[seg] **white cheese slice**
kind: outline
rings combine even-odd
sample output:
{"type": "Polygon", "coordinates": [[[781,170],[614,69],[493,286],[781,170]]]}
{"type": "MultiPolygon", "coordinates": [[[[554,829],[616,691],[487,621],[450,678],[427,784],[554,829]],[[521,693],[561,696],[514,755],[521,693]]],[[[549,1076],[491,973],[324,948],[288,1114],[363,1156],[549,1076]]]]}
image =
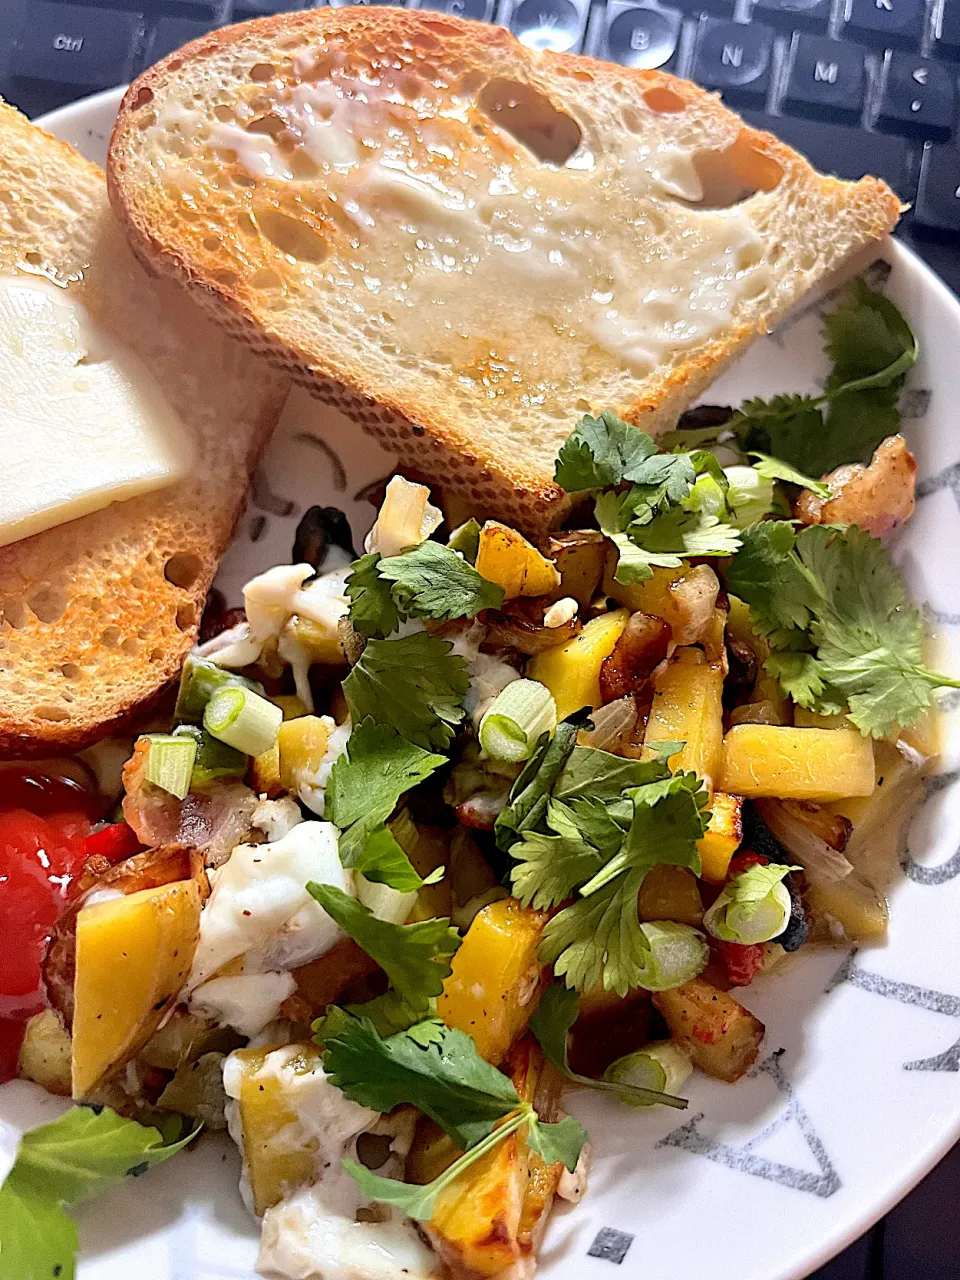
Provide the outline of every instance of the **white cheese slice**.
{"type": "Polygon", "coordinates": [[[5,481],[0,490],[0,547],[116,502],[163,487],[188,475],[196,455],[189,433],[169,404],[155,378],[134,353],[98,327],[81,304],[53,283],[24,276],[0,276],[0,467],[5,481]]]}

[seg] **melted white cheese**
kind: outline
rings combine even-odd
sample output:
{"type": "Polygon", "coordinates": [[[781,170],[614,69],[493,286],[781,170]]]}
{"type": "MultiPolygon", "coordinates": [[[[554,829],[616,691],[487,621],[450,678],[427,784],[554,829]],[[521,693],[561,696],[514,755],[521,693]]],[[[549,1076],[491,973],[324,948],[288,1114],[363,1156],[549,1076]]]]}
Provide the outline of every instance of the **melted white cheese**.
{"type": "Polygon", "coordinates": [[[281,1004],[296,990],[296,980],[290,972],[266,972],[216,977],[205,982],[192,992],[189,1002],[192,1011],[211,1018],[220,1025],[231,1027],[247,1038],[260,1033],[265,1026],[279,1017],[281,1004]]]}
{"type": "Polygon", "coordinates": [[[200,933],[189,985],[194,989],[231,961],[243,956],[245,974],[293,968],[327,952],[342,935],[338,926],[306,891],[307,881],[331,884],[352,895],[352,874],[343,868],[338,857],[336,828],[328,823],[313,821],[298,824],[278,841],[259,845],[238,845],[225,864],[210,874],[213,889],[201,912],[200,933]]]}

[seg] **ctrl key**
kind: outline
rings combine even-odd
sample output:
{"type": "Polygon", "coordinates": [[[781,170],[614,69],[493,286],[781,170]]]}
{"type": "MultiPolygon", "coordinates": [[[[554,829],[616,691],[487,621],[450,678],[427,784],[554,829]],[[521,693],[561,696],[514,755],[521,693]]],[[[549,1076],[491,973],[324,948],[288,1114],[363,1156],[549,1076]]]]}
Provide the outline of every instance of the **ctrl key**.
{"type": "Polygon", "coordinates": [[[47,81],[91,88],[105,88],[129,79],[143,20],[141,13],[31,0],[25,8],[24,26],[15,42],[10,64],[10,74],[16,78],[47,81]]]}
{"type": "Polygon", "coordinates": [[[921,166],[918,196],[914,212],[917,222],[927,227],[960,233],[960,151],[952,145],[927,144],[924,149],[921,166]]]}

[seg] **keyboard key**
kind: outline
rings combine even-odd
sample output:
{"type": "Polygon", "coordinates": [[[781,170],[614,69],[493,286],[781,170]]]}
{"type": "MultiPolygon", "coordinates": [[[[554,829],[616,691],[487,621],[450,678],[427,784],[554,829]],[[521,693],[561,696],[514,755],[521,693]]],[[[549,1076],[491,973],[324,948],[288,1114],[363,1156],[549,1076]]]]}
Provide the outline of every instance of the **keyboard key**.
{"type": "MultiPolygon", "coordinates": [[[[330,4],[335,7],[342,7],[360,5],[364,6],[381,4],[390,5],[397,7],[406,7],[407,0],[329,0],[330,4]]],[[[302,3],[299,7],[303,8],[302,3]]]]}
{"type": "Polygon", "coordinates": [[[625,6],[614,1],[607,6],[607,28],[604,47],[598,53],[628,67],[643,69],[665,68],[676,51],[681,29],[681,15],[677,10],[635,5],[625,6]]]}
{"type": "Polygon", "coordinates": [[[509,27],[522,43],[528,47],[541,50],[546,49],[556,52],[577,51],[582,40],[585,17],[585,13],[569,0],[520,0],[509,19],[509,27]]]}
{"type": "Polygon", "coordinates": [[[314,7],[310,0],[233,0],[232,11],[232,22],[238,22],[261,16],[268,16],[279,12],[294,11],[314,7]]]}
{"type": "Polygon", "coordinates": [[[698,13],[706,13],[720,17],[732,18],[735,7],[735,0],[676,0],[682,9],[698,13]]]}
{"type": "Polygon", "coordinates": [[[917,221],[927,227],[956,232],[960,232],[960,152],[954,146],[927,144],[924,150],[921,165],[919,191],[914,213],[917,221]]]}
{"type": "Polygon", "coordinates": [[[792,31],[799,29],[815,31],[825,31],[830,16],[831,0],[757,0],[752,15],[781,28],[785,27],[792,31]]]}
{"type": "Polygon", "coordinates": [[[493,0],[420,0],[419,8],[424,9],[433,9],[454,16],[483,21],[491,21],[493,10],[493,0]]]}
{"type": "Polygon", "coordinates": [[[953,77],[942,65],[900,52],[888,52],[884,59],[883,82],[877,123],[879,128],[908,135],[944,139],[949,135],[954,119],[954,94],[953,77]]]}
{"type": "Polygon", "coordinates": [[[744,111],[744,118],[755,127],[771,132],[806,156],[816,168],[849,180],[855,180],[869,173],[885,180],[903,200],[912,200],[914,186],[909,177],[909,147],[903,138],[830,123],[787,117],[774,117],[751,111],[744,111]]]}
{"type": "Polygon", "coordinates": [[[769,84],[774,35],[773,29],[759,23],[746,24],[722,21],[706,16],[701,19],[697,33],[696,50],[691,78],[705,87],[721,90],[725,99],[735,102],[763,102],[769,84]]]}
{"type": "Polygon", "coordinates": [[[859,118],[863,102],[865,49],[860,45],[807,35],[795,35],[792,43],[789,75],[784,105],[784,111],[824,119],[851,120],[859,118]]]}
{"type": "MultiPolygon", "coordinates": [[[[918,46],[922,35],[925,12],[924,0],[848,0],[847,17],[845,30],[874,44],[886,45],[894,44],[908,48],[918,46]]],[[[956,0],[945,0],[948,8],[956,0]]]]}
{"type": "Polygon", "coordinates": [[[187,43],[207,33],[213,28],[213,24],[185,19],[161,17],[156,26],[148,42],[144,66],[150,66],[187,43]]]}
{"type": "Polygon", "coordinates": [[[90,88],[105,88],[130,79],[136,47],[143,21],[141,13],[49,3],[41,0],[28,6],[22,28],[11,57],[10,72],[13,77],[56,82],[90,88]]]}
{"type": "Polygon", "coordinates": [[[960,6],[953,0],[945,0],[935,42],[935,54],[943,56],[956,60],[960,59],[960,6]]]}

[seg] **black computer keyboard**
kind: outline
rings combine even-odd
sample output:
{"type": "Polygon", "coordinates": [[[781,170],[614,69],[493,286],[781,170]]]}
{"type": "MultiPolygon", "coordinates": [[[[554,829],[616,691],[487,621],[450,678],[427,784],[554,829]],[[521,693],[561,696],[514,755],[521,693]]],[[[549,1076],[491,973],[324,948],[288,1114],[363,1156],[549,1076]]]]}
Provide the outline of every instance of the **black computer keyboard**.
{"type": "MultiPolygon", "coordinates": [[[[960,292],[960,139],[957,132],[957,92],[960,73],[960,0],[673,0],[462,0],[407,0],[413,5],[504,24],[529,45],[590,54],[634,67],[661,67],[716,90],[753,124],[772,130],[826,171],[851,179],[869,172],[883,177],[912,208],[899,232],[960,292]]],[[[301,0],[0,0],[0,93],[31,116],[128,79],[186,41],[232,21],[304,6],[301,0]]]]}

